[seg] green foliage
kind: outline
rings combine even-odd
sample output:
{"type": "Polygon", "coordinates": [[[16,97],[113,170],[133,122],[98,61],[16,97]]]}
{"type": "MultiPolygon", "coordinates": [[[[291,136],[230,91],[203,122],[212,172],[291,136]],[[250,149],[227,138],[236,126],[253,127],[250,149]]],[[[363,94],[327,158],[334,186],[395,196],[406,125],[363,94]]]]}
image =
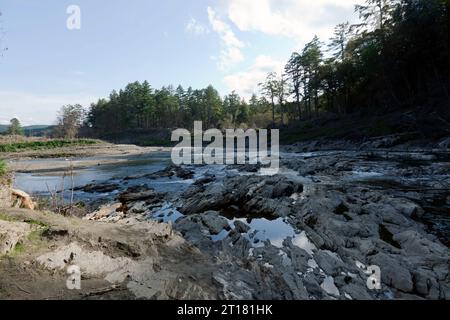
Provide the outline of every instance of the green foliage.
{"type": "Polygon", "coordinates": [[[19,120],[16,118],[14,118],[10,120],[10,125],[7,131],[7,134],[14,135],[24,135],[24,131],[21,125],[19,120]]]}
{"type": "Polygon", "coordinates": [[[61,138],[70,139],[74,139],[78,134],[79,129],[82,125],[84,120],[85,115],[85,111],[81,105],[78,104],[74,105],[66,105],[62,107],[59,112],[57,121],[57,125],[54,129],[54,136],[61,138]]]}
{"type": "MultiPolygon", "coordinates": [[[[0,152],[16,152],[24,150],[30,150],[51,149],[74,145],[90,145],[98,143],[98,141],[90,139],[81,139],[77,140],[57,140],[39,141],[27,142],[8,144],[0,144],[0,152]]],[[[1,169],[1,162],[0,167],[1,169]]]]}
{"type": "Polygon", "coordinates": [[[10,222],[14,222],[19,221],[13,217],[10,216],[6,214],[0,212],[0,220],[10,222]]]}
{"type": "Polygon", "coordinates": [[[0,176],[4,175],[6,172],[6,164],[4,160],[0,159],[0,176]]]}
{"type": "MultiPolygon", "coordinates": [[[[261,127],[281,125],[299,120],[318,118],[324,113],[347,114],[382,114],[421,106],[440,111],[443,119],[449,118],[450,86],[450,0],[366,0],[364,4],[355,6],[361,20],[358,24],[341,23],[337,26],[328,46],[330,54],[326,55],[322,52],[324,46],[318,37],[314,37],[303,49],[293,53],[286,65],[284,74],[270,73],[260,87],[260,97],[254,96],[248,103],[234,92],[222,98],[212,86],[199,90],[168,87],[153,89],[148,82],[128,84],[124,89],[112,92],[108,99],[102,99],[91,105],[86,126],[94,136],[117,134],[132,129],[191,128],[195,120],[202,120],[205,128],[248,125],[261,127]]],[[[369,133],[388,132],[392,129],[372,127],[369,133]]]]}

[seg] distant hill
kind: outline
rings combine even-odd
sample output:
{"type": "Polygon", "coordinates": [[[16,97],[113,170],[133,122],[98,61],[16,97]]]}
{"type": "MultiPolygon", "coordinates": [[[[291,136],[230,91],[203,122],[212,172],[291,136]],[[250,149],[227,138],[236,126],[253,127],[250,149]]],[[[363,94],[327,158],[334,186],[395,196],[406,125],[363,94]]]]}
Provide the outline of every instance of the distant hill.
{"type": "MultiPolygon", "coordinates": [[[[55,126],[47,125],[33,125],[29,126],[24,126],[23,128],[26,136],[42,136],[49,135],[53,129],[54,127],[55,126]]],[[[4,133],[8,130],[9,126],[10,125],[0,125],[0,134],[4,133]]]]}

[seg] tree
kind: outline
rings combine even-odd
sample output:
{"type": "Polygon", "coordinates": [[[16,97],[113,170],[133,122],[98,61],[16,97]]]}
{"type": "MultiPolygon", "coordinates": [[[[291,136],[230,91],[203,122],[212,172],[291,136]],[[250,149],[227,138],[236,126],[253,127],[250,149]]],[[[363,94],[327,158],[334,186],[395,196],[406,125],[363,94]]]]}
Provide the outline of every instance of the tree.
{"type": "Polygon", "coordinates": [[[74,105],[67,105],[62,107],[59,112],[57,120],[56,132],[54,133],[58,136],[68,139],[73,139],[77,136],[79,128],[82,126],[85,114],[85,112],[82,106],[78,104],[74,105]]]}
{"type": "Polygon", "coordinates": [[[303,66],[302,56],[298,53],[294,52],[285,67],[285,71],[288,77],[292,84],[292,90],[290,93],[294,95],[296,103],[298,115],[298,120],[301,120],[302,118],[301,100],[302,96],[301,90],[303,71],[304,71],[303,66]]]}
{"type": "Polygon", "coordinates": [[[349,22],[339,24],[335,27],[334,34],[330,41],[329,45],[328,45],[330,52],[334,54],[334,58],[344,60],[345,58],[345,50],[348,42],[351,35],[351,27],[349,22]]]}
{"type": "Polygon", "coordinates": [[[236,124],[239,125],[248,123],[249,119],[249,107],[247,103],[244,99],[242,99],[238,107],[238,109],[236,119],[236,124]]]}
{"type": "Polygon", "coordinates": [[[319,98],[318,93],[320,85],[319,72],[319,68],[322,61],[321,43],[319,39],[316,35],[311,42],[307,43],[302,53],[302,61],[304,70],[305,70],[303,79],[304,95],[307,113],[310,118],[312,114],[312,110],[311,105],[314,100],[314,104],[316,115],[318,114],[319,102],[319,98]]]}
{"type": "Polygon", "coordinates": [[[355,26],[358,28],[364,27],[366,29],[371,27],[375,29],[379,29],[384,35],[385,28],[388,21],[394,9],[394,5],[399,2],[396,0],[366,0],[364,5],[356,5],[355,10],[359,15],[360,19],[364,22],[355,26]]]}
{"type": "Polygon", "coordinates": [[[241,102],[241,99],[239,95],[234,91],[233,92],[225,97],[223,105],[224,105],[224,110],[226,115],[228,115],[231,119],[231,123],[236,126],[237,118],[241,102]]]}
{"type": "Polygon", "coordinates": [[[285,99],[287,95],[288,89],[288,85],[286,80],[283,74],[282,74],[280,78],[276,83],[276,90],[278,101],[279,108],[280,112],[281,121],[281,125],[284,125],[285,102],[285,99]]]}
{"type": "Polygon", "coordinates": [[[259,85],[261,89],[262,94],[269,99],[270,102],[272,107],[272,125],[274,128],[275,124],[275,107],[276,109],[275,98],[277,97],[278,93],[278,87],[277,74],[274,72],[270,72],[272,73],[269,73],[264,83],[260,83],[259,85]]]}
{"type": "Polygon", "coordinates": [[[8,129],[7,133],[11,135],[24,135],[24,131],[21,125],[19,120],[16,118],[14,118],[10,120],[10,125],[8,129]]]}

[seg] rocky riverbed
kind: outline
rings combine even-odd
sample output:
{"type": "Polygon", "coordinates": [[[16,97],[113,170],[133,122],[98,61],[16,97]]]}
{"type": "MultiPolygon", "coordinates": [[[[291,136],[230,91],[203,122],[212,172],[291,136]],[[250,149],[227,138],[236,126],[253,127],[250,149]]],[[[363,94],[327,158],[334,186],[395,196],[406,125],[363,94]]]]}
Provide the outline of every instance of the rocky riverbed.
{"type": "MultiPolygon", "coordinates": [[[[450,153],[445,149],[422,151],[383,150],[377,148],[348,151],[307,151],[304,146],[292,146],[283,150],[280,173],[274,176],[260,176],[256,166],[171,166],[146,170],[144,166],[132,174],[120,175],[78,186],[78,190],[86,194],[100,195],[108,201],[83,218],[97,223],[111,225],[158,223],[169,226],[180,239],[190,245],[207,263],[200,277],[198,292],[204,293],[203,297],[233,299],[450,299],[450,191],[450,153]],[[369,289],[367,267],[376,265],[381,270],[381,289],[369,289]]],[[[140,281],[139,294],[149,299],[153,282],[140,281]]],[[[170,267],[170,262],[167,267],[184,274],[190,274],[187,266],[170,267]]],[[[141,264],[145,259],[141,256],[130,258],[133,263],[141,264]]],[[[133,280],[141,276],[122,268],[133,280]]],[[[46,255],[59,256],[57,250],[46,255]]],[[[53,264],[46,264],[46,268],[58,268],[53,264]]],[[[189,255],[185,254],[183,260],[188,264],[189,255]]],[[[170,294],[164,293],[159,296],[171,298],[170,294]]],[[[177,256],[170,256],[173,264],[177,256]]],[[[158,264],[163,271],[165,264],[158,264]]]]}

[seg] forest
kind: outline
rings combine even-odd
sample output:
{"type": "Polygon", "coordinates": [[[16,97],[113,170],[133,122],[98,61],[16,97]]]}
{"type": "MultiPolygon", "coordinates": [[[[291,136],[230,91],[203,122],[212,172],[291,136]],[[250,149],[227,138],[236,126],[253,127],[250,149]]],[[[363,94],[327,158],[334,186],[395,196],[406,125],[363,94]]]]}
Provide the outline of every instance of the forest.
{"type": "Polygon", "coordinates": [[[101,99],[91,105],[86,117],[86,126],[93,135],[100,136],[104,134],[119,133],[130,128],[139,129],[173,128],[178,127],[191,128],[194,120],[202,120],[205,127],[273,127],[294,126],[304,120],[319,118],[326,114],[348,115],[355,114],[365,115],[384,114],[401,110],[419,109],[423,112],[438,112],[444,121],[449,121],[450,81],[450,2],[446,0],[367,0],[364,4],[355,6],[355,10],[361,19],[359,24],[344,22],[336,26],[333,37],[325,42],[315,36],[302,50],[293,53],[281,74],[270,73],[264,82],[259,84],[259,92],[247,101],[234,92],[222,98],[217,90],[210,86],[200,89],[167,86],[160,89],[153,88],[147,81],[130,83],[123,89],[112,91],[108,99],[101,99]]]}

